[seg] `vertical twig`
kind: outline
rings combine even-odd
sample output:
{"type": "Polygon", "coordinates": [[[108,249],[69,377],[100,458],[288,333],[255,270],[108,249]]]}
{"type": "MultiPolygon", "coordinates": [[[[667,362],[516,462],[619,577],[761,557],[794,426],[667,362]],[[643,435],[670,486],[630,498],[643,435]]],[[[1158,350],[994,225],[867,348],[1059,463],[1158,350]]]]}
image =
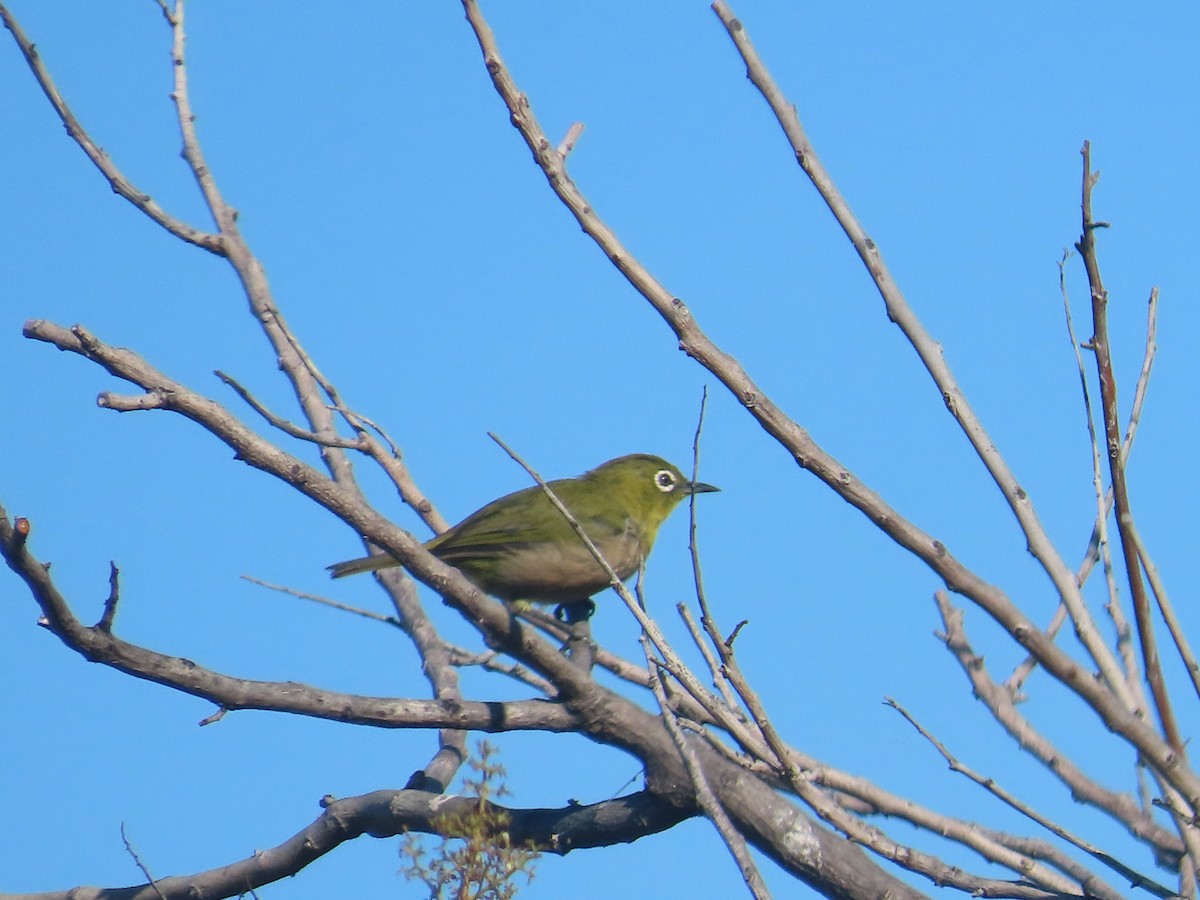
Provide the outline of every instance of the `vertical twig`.
{"type": "MultiPolygon", "coordinates": [[[[1102,561],[1108,597],[1107,609],[1116,629],[1118,652],[1124,666],[1130,691],[1137,699],[1139,708],[1144,710],[1145,698],[1139,686],[1140,667],[1130,642],[1130,630],[1120,604],[1120,595],[1112,562],[1108,531],[1108,515],[1112,500],[1111,491],[1105,488],[1102,471],[1101,455],[1084,361],[1074,327],[1065,275],[1065,264],[1068,257],[1065,252],[1059,266],[1060,291],[1062,295],[1066,327],[1077,365],[1092,456],[1093,488],[1097,506],[1094,533],[1098,557],[1102,561]]],[[[1081,568],[1089,565],[1090,554],[1081,568]]],[[[1081,587],[1083,578],[1078,578],[1081,587]]],[[[1087,347],[1094,350],[1090,342],[1087,347]]]]}
{"type": "Polygon", "coordinates": [[[1085,141],[1081,152],[1083,160],[1082,199],[1082,235],[1076,246],[1085,264],[1091,293],[1093,326],[1092,342],[1099,376],[1105,439],[1122,553],[1130,588],[1145,673],[1165,740],[1182,757],[1186,752],[1174,715],[1162,671],[1154,634],[1149,602],[1135,545],[1130,533],[1132,514],[1121,447],[1116,378],[1113,370],[1107,322],[1107,295],[1099,268],[1094,237],[1096,229],[1107,227],[1107,223],[1094,221],[1092,210],[1092,192],[1100,175],[1091,169],[1090,142],[1085,141]]]}
{"type": "MultiPolygon", "coordinates": [[[[662,680],[663,666],[655,659],[651,640],[644,630],[639,638],[646,659],[650,685],[660,709],[660,716],[668,733],[679,752],[693,787],[698,805],[715,828],[733,857],[750,892],[758,900],[767,900],[771,896],[751,857],[744,837],[734,825],[709,784],[693,744],[689,741],[671,709],[662,680]]],[[[642,600],[639,581],[639,601],[642,600]]]]}
{"type": "MultiPolygon", "coordinates": [[[[1140,421],[1150,376],[1157,351],[1156,337],[1158,289],[1153,288],[1149,300],[1145,351],[1134,394],[1134,399],[1122,445],[1122,456],[1127,466],[1140,421]]],[[[1105,493],[1102,505],[1076,576],[1076,580],[1082,588],[1096,563],[1101,559],[1100,543],[1103,524],[1112,508],[1113,496],[1111,485],[1105,493]]],[[[1015,693],[1037,665],[1034,656],[1028,656],[1014,671],[1006,683],[1015,693]]],[[[1064,619],[1066,608],[1061,603],[1045,632],[1051,637],[1056,634],[1064,619]]],[[[1127,646],[1130,630],[1122,614],[1120,620],[1114,620],[1120,640],[1127,646]]],[[[1065,282],[1065,264],[1067,257],[1066,253],[1059,265],[1060,283],[1065,305],[1069,303],[1065,282]]],[[[1070,323],[1069,304],[1066,314],[1070,323]]],[[[1078,346],[1077,341],[1072,337],[1073,346],[1078,346]]],[[[1082,366],[1082,361],[1077,355],[1077,362],[1082,366]]],[[[1086,386],[1086,377],[1081,374],[1086,386]]]]}

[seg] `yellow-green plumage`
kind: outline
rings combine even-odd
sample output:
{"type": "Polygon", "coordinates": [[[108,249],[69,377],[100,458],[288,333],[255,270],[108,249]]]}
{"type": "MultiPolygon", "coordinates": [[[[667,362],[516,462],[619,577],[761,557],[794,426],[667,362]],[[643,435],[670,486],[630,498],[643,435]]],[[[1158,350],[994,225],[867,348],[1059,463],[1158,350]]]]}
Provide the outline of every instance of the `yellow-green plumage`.
{"type": "MultiPolygon", "coordinates": [[[[568,603],[585,599],[610,585],[608,576],[540,486],[536,485],[495,500],[424,545],[441,560],[462,570],[483,590],[508,601],[522,600],[549,603],[568,603]]],[[[579,477],[548,482],[550,489],[569,510],[621,579],[629,578],[646,561],[662,522],[687,495],[718,490],[707,484],[688,482],[676,467],[655,455],[634,454],[611,460],[579,477]]],[[[389,554],[378,554],[329,566],[333,578],[400,565],[389,554]]]]}

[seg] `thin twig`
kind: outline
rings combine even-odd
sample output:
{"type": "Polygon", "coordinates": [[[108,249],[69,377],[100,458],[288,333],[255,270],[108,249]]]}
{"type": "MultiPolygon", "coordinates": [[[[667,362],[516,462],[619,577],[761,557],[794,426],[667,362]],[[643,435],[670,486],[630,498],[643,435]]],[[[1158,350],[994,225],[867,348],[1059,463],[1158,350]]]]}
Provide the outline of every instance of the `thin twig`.
{"type": "Polygon", "coordinates": [[[1023,751],[1039,761],[1061,781],[1074,799],[1105,812],[1137,839],[1151,845],[1160,853],[1176,857],[1183,853],[1185,847],[1177,837],[1161,825],[1128,795],[1111,790],[1089,777],[1063,752],[1051,742],[1018,712],[1013,691],[993,680],[987,672],[983,659],[974,650],[966,634],[963,611],[951,604],[945,591],[937,591],[934,596],[945,629],[941,638],[969,680],[974,694],[1023,751]]]}
{"type": "Polygon", "coordinates": [[[661,682],[661,670],[656,662],[648,635],[643,631],[640,640],[646,657],[650,686],[659,705],[661,718],[667,731],[680,754],[692,784],[697,802],[715,828],[734,859],[751,894],[760,900],[766,900],[771,896],[751,857],[745,839],[732,822],[712,790],[694,748],[683,732],[671,709],[661,682]]]}
{"type": "Polygon", "coordinates": [[[450,650],[450,663],[456,667],[477,667],[493,673],[502,674],[528,685],[551,699],[556,698],[558,691],[553,684],[530,670],[519,662],[503,661],[497,651],[488,651],[473,653],[464,648],[452,646],[450,650]]]}
{"type": "Polygon", "coordinates": [[[169,25],[174,25],[175,20],[172,12],[165,0],[156,0],[165,18],[169,25]]]}
{"type": "Polygon", "coordinates": [[[1139,636],[1143,668],[1165,740],[1181,756],[1185,751],[1163,675],[1153,629],[1150,607],[1136,550],[1129,533],[1133,517],[1122,455],[1116,380],[1113,368],[1107,320],[1108,297],[1099,268],[1094,232],[1107,224],[1095,220],[1092,213],[1092,192],[1100,176],[1091,169],[1090,143],[1085,141],[1082,148],[1082,234],[1076,246],[1084,263],[1091,292],[1093,328],[1092,342],[1100,384],[1102,413],[1110,476],[1113,488],[1117,528],[1139,636]]]}
{"type": "MultiPolygon", "coordinates": [[[[718,646],[721,642],[716,634],[713,618],[709,610],[704,583],[698,543],[698,524],[696,498],[694,494],[689,501],[689,556],[691,561],[695,594],[701,611],[701,619],[714,646],[718,646]]],[[[731,690],[722,665],[699,635],[696,625],[684,604],[678,603],[677,608],[711,671],[714,685],[718,688],[727,705],[732,709],[739,709],[739,705],[731,690]]],[[[692,466],[691,481],[699,481],[700,444],[705,417],[708,395],[707,385],[703,385],[692,449],[692,466]]]]}
{"type": "Polygon", "coordinates": [[[402,454],[397,444],[380,425],[364,415],[349,410],[336,399],[336,393],[330,385],[327,390],[335,401],[331,409],[335,410],[357,431],[360,442],[359,449],[368,454],[384,471],[395,487],[402,501],[413,509],[434,534],[439,534],[449,529],[450,524],[435,507],[431,500],[419,487],[402,459],[402,454]]]}
{"type": "Polygon", "coordinates": [[[563,139],[555,150],[565,162],[566,157],[571,153],[585,128],[583,122],[576,122],[571,125],[563,139]]]}
{"type": "Polygon", "coordinates": [[[114,620],[119,600],[119,571],[114,561],[110,563],[110,575],[109,580],[110,590],[103,607],[102,615],[95,627],[101,631],[111,633],[114,620]]]}
{"type": "MultiPolygon", "coordinates": [[[[992,778],[980,775],[956,758],[941,741],[920,724],[909,711],[889,696],[884,702],[907,720],[941,755],[951,770],[965,776],[1015,810],[1091,856],[1126,878],[1132,887],[1141,888],[1159,897],[1170,898],[1175,897],[1175,892],[1157,883],[1121,862],[1111,855],[1070,832],[1016,797],[1002,787],[992,778]]],[[[1090,882],[1080,884],[1088,896],[1095,896],[1096,885],[1090,882]]]]}
{"type": "Polygon", "coordinates": [[[296,425],[271,412],[242,385],[230,376],[220,370],[214,370],[213,374],[233,390],[248,405],[272,426],[292,437],[329,447],[337,447],[345,449],[363,449],[363,442],[356,439],[346,439],[336,435],[320,435],[296,425]]]}
{"type": "Polygon", "coordinates": [[[405,631],[405,624],[395,616],[389,616],[365,609],[346,604],[318,595],[312,594],[289,587],[268,582],[246,574],[241,574],[241,578],[253,584],[298,598],[306,600],[399,628],[405,631]]]}
{"type": "Polygon", "coordinates": [[[156,881],[133,847],[126,833],[125,823],[121,822],[119,828],[122,841],[126,850],[150,885],[161,900],[167,900],[159,887],[156,881]]]}
{"type": "Polygon", "coordinates": [[[195,127],[196,116],[191,106],[188,84],[188,71],[185,56],[186,31],[185,26],[185,0],[176,0],[174,13],[168,20],[172,30],[172,47],[171,56],[173,64],[174,86],[170,97],[175,105],[183,143],[183,157],[190,169],[222,233],[227,233],[236,218],[236,212],[228,206],[218,189],[212,172],[204,156],[195,127]]]}
{"type": "Polygon", "coordinates": [[[1140,562],[1144,569],[1162,616],[1192,683],[1195,691],[1200,698],[1200,664],[1191,648],[1182,625],[1176,615],[1157,567],[1150,558],[1144,543],[1134,523],[1128,523],[1130,537],[1134,544],[1140,562]]]}

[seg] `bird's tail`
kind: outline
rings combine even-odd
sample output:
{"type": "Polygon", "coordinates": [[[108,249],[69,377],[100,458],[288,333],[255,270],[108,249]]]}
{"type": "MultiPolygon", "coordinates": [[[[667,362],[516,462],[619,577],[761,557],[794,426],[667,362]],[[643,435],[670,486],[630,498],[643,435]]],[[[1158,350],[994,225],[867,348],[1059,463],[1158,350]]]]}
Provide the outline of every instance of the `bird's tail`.
{"type": "Polygon", "coordinates": [[[336,563],[327,567],[331,574],[331,578],[337,578],[401,565],[394,557],[385,553],[380,553],[336,563]]]}

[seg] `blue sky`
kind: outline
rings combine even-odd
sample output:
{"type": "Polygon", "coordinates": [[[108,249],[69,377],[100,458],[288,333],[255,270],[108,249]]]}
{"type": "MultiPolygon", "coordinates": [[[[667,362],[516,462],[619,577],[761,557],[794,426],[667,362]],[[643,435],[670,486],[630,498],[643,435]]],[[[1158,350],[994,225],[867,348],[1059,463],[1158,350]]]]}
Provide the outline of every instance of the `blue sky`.
{"type": "MultiPolygon", "coordinates": [[[[622,452],[656,452],[686,466],[702,387],[711,388],[701,476],[724,490],[701,500],[701,538],[709,597],[726,628],[747,617],[738,652],[785,735],[802,750],[922,802],[999,827],[1033,829],[953,776],[881,698],[894,695],[967,761],[1114,853],[1125,847],[1115,827],[1080,807],[994,728],[936,639],[935,577],[802,470],[693,361],[554,199],[495,95],[458,4],[208,3],[188,7],[190,85],[204,151],[294,330],[351,406],[388,427],[422,487],[453,521],[527,480],[485,434],[494,430],[547,476],[573,475],[622,452]]],[[[1196,7],[1128,8],[1113,4],[809,4],[740,0],[733,7],[805,123],[818,152],[884,255],[1070,564],[1078,563],[1093,522],[1090,458],[1073,354],[1064,333],[1056,263],[1079,234],[1080,144],[1090,138],[1102,177],[1096,197],[1115,351],[1126,411],[1143,351],[1146,296],[1160,286],[1159,356],[1129,474],[1140,526],[1188,625],[1197,439],[1197,224],[1196,7]]],[[[411,649],[389,629],[265,591],[238,578],[243,573],[380,610],[385,602],[368,578],[330,585],[323,565],[359,552],[355,535],[176,416],[99,411],[94,395],[120,386],[91,364],[20,337],[26,318],[81,324],[254,420],[210,373],[220,367],[289,416],[289,396],[226,265],[175,240],[114,195],[62,130],[7,34],[1,44],[0,360],[2,504],[33,521],[31,545],[85,620],[99,618],[110,559],[122,567],[123,599],[116,626],[123,637],[240,677],[297,680],[347,692],[424,696],[411,649]]],[[[777,402],[852,471],[1042,621],[1055,602],[1006,509],[787,146],[707,3],[483,4],[503,54],[549,135],[586,123],[569,169],[602,218],[777,402]]],[[[431,754],[431,737],[244,712],[198,730],[209,705],[83,662],[35,625],[36,608],[15,576],[0,575],[1,784],[10,808],[0,840],[12,853],[0,890],[21,891],[140,881],[117,833],[120,822],[155,875],[207,869],[284,840],[317,815],[317,798],[398,786],[431,754]]],[[[210,226],[183,161],[170,102],[169,34],[155,5],[12,1],[75,113],[130,178],[176,216],[210,226]]],[[[543,861],[528,897],[737,896],[738,874],[703,821],[630,846],[543,861]]],[[[637,762],[569,736],[498,736],[516,806],[598,801],[637,784],[637,762]]],[[[362,839],[258,896],[308,900],[353,883],[357,896],[419,896],[399,877],[394,845],[362,839]]],[[[1112,786],[1131,790],[1130,753],[1112,748],[1090,716],[1041,677],[1031,681],[1026,712],[1112,786]]],[[[684,516],[665,526],[649,571],[649,601],[681,646],[672,606],[690,595],[684,516]]],[[[614,598],[601,597],[595,632],[606,647],[636,657],[636,628],[614,598]]],[[[1000,678],[1020,657],[978,612],[967,626],[1000,678]]],[[[378,508],[424,535],[377,475],[357,466],[378,508]]],[[[1088,332],[1081,266],[1068,264],[1079,333],[1088,332]]],[[[471,673],[464,681],[477,697],[512,696],[509,685],[471,673]]],[[[795,885],[764,863],[777,896],[798,896],[795,885]]],[[[467,630],[437,605],[446,633],[465,640],[467,630]]],[[[1196,732],[1195,705],[1179,709],[1185,735],[1196,732]]]]}

